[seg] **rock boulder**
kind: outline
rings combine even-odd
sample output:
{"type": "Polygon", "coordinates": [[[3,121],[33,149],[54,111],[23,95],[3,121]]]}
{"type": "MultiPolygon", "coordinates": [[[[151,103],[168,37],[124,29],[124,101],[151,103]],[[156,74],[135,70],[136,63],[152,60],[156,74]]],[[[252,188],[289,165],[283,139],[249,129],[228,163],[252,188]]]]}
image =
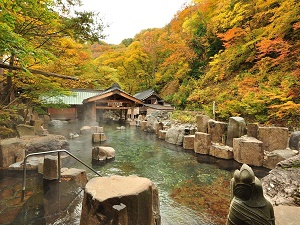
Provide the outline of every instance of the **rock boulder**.
{"type": "Polygon", "coordinates": [[[289,140],[289,148],[296,150],[299,150],[300,133],[300,131],[294,131],[296,132],[292,132],[289,140]]]}
{"type": "Polygon", "coordinates": [[[264,152],[262,148],[263,143],[255,138],[251,137],[242,137],[240,138],[234,138],[233,141],[233,154],[234,158],[237,162],[244,163],[255,166],[262,166],[263,164],[264,152]]]}
{"type": "Polygon", "coordinates": [[[182,125],[178,126],[174,126],[167,130],[166,136],[165,137],[165,141],[171,144],[179,145],[182,146],[183,144],[183,140],[185,133],[185,127],[182,125]]]}
{"type": "Polygon", "coordinates": [[[9,139],[5,139],[0,141],[0,167],[9,167],[10,165],[23,160],[25,156],[25,145],[24,141],[21,140],[23,139],[15,138],[11,138],[9,139]]]}
{"type": "Polygon", "coordinates": [[[300,156],[299,154],[295,156],[283,161],[279,162],[274,169],[272,169],[268,175],[262,179],[263,188],[265,194],[273,205],[283,205],[296,206],[300,206],[300,175],[299,177],[300,171],[300,156]]]}
{"type": "Polygon", "coordinates": [[[45,151],[58,150],[62,149],[69,150],[69,143],[65,137],[61,135],[48,135],[44,136],[36,136],[29,138],[25,138],[27,137],[22,138],[26,144],[25,145],[26,150],[26,154],[32,153],[45,151]]]}
{"type": "Polygon", "coordinates": [[[244,118],[240,117],[230,117],[229,120],[228,128],[227,133],[226,145],[233,147],[233,138],[238,138],[246,134],[246,124],[244,118]]]}
{"type": "Polygon", "coordinates": [[[227,131],[227,128],[228,124],[223,122],[217,121],[210,119],[208,122],[208,132],[211,136],[212,143],[213,142],[221,143],[225,144],[225,139],[227,131]]]}
{"type": "Polygon", "coordinates": [[[263,146],[262,146],[264,151],[271,151],[283,149],[286,149],[288,144],[288,128],[282,127],[259,127],[258,130],[258,140],[262,141],[263,142],[263,146]]]}
{"type": "Polygon", "coordinates": [[[158,192],[156,187],[149,179],[135,176],[130,176],[126,177],[122,176],[112,176],[110,177],[99,177],[91,179],[87,184],[85,188],[84,201],[83,199],[80,225],[92,225],[96,224],[101,225],[113,224],[132,225],[161,225],[158,192]]]}

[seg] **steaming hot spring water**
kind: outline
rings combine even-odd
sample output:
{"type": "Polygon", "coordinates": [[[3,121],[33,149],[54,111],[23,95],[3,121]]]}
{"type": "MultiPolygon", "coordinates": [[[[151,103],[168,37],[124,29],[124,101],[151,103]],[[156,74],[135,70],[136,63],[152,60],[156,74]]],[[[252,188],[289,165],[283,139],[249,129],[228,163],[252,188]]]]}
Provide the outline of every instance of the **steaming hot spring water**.
{"type": "MultiPolygon", "coordinates": [[[[134,175],[150,179],[158,188],[160,203],[160,210],[162,225],[220,225],[225,223],[229,207],[230,195],[230,183],[234,170],[239,168],[240,164],[232,160],[225,160],[203,155],[196,154],[193,150],[186,150],[179,146],[170,144],[160,139],[154,134],[141,131],[139,127],[125,125],[125,129],[117,129],[121,124],[112,123],[102,124],[107,140],[101,143],[93,144],[91,134],[86,134],[70,139],[69,133],[78,133],[83,124],[77,123],[65,123],[59,126],[48,127],[49,133],[67,136],[70,146],[70,152],[104,176],[119,175],[123,176],[134,175]],[[97,145],[109,146],[115,149],[115,158],[105,163],[92,163],[92,148],[97,145]]],[[[27,190],[34,189],[13,224],[79,224],[84,190],[80,188],[72,188],[65,182],[58,183],[56,182],[48,183],[37,175],[29,173],[27,177],[27,190]]],[[[86,169],[89,179],[97,175],[75,160],[69,159],[63,167],[86,169]]],[[[256,176],[260,178],[266,175],[268,171],[262,168],[253,168],[256,176]]]]}

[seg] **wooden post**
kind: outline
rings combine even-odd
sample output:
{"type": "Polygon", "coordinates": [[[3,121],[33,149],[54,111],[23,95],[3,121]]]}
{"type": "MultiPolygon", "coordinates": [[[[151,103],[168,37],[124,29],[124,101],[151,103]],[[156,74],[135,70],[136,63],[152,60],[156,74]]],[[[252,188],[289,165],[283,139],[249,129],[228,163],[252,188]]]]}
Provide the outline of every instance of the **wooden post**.
{"type": "Polygon", "coordinates": [[[132,105],[131,110],[131,119],[134,119],[134,107],[132,105]]]}

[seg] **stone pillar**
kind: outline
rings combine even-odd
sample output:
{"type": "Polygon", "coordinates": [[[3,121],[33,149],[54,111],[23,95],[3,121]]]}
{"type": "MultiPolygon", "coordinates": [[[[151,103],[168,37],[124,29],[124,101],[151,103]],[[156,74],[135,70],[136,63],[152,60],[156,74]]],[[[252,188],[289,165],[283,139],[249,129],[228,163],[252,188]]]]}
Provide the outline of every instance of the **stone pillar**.
{"type": "Polygon", "coordinates": [[[33,124],[35,133],[37,135],[43,134],[44,133],[44,129],[42,128],[43,124],[43,121],[41,120],[34,120],[33,124]]]}
{"type": "Polygon", "coordinates": [[[198,115],[196,116],[197,126],[197,130],[198,132],[207,133],[208,131],[208,122],[210,119],[208,116],[204,115],[198,115]]]}
{"type": "Polygon", "coordinates": [[[131,119],[134,120],[134,107],[132,105],[131,110],[131,119]]]}
{"type": "Polygon", "coordinates": [[[92,133],[103,133],[104,131],[103,127],[97,126],[91,126],[91,129],[92,133]]]}
{"type": "Polygon", "coordinates": [[[59,179],[58,178],[58,158],[57,156],[47,155],[46,155],[44,159],[43,171],[43,175],[44,179],[51,180],[59,179]]]}
{"type": "Polygon", "coordinates": [[[214,142],[221,143],[225,144],[225,140],[227,128],[227,123],[217,121],[210,119],[208,122],[208,132],[211,136],[211,141],[214,142]]]}
{"type": "Polygon", "coordinates": [[[228,128],[227,133],[226,145],[230,146],[231,148],[233,145],[233,138],[238,138],[246,134],[246,125],[245,120],[241,117],[230,117],[229,120],[228,128]]]}
{"type": "Polygon", "coordinates": [[[61,175],[62,179],[69,180],[67,181],[74,180],[80,187],[84,188],[88,180],[87,181],[87,176],[86,171],[82,169],[72,168],[62,168],[61,171],[61,175]]]}
{"type": "Polygon", "coordinates": [[[288,144],[288,128],[282,127],[259,127],[258,132],[258,140],[262,141],[263,143],[262,147],[264,151],[270,151],[286,149],[288,144]]]}
{"type": "Polygon", "coordinates": [[[195,135],[185,135],[183,141],[183,148],[186,149],[194,150],[194,143],[195,135]]]}
{"type": "Polygon", "coordinates": [[[211,135],[206,133],[198,132],[195,133],[194,144],[194,150],[196,153],[203,154],[209,154],[211,143],[211,135]]]}
{"type": "Polygon", "coordinates": [[[92,136],[92,141],[93,143],[97,143],[102,142],[107,140],[105,133],[93,133],[92,136]]]}
{"type": "Polygon", "coordinates": [[[158,192],[156,187],[149,179],[135,176],[130,176],[126,177],[122,176],[112,176],[110,177],[99,177],[93,178],[86,184],[85,191],[82,207],[80,225],[92,225],[96,224],[101,225],[113,224],[124,225],[161,225],[158,192]]]}
{"type": "Polygon", "coordinates": [[[51,120],[50,114],[46,115],[43,116],[44,125],[47,125],[51,120]]]}
{"type": "Polygon", "coordinates": [[[247,164],[255,166],[262,166],[263,164],[264,153],[263,148],[262,149],[263,144],[262,142],[252,137],[243,137],[239,138],[234,138],[233,141],[233,153],[234,159],[238,162],[247,164]]]}
{"type": "Polygon", "coordinates": [[[253,137],[257,139],[258,137],[258,131],[259,125],[256,123],[251,123],[247,124],[247,136],[249,137],[253,137]]]}

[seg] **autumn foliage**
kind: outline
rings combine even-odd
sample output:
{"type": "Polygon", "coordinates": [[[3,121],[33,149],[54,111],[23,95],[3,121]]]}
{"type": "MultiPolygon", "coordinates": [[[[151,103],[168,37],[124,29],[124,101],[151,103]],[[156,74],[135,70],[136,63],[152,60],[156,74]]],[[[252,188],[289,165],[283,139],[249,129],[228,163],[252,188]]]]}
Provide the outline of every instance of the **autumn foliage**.
{"type": "Polygon", "coordinates": [[[210,116],[212,112],[212,102],[216,102],[216,117],[220,120],[227,120],[231,116],[242,116],[250,122],[272,123],[291,126],[298,126],[300,122],[298,118],[300,100],[299,93],[300,63],[299,59],[300,43],[300,4],[298,0],[193,0],[191,4],[183,6],[165,27],[143,30],[134,37],[125,39],[118,45],[111,45],[104,42],[92,43],[93,42],[79,43],[67,37],[62,37],[53,42],[52,52],[55,58],[47,57],[47,63],[39,63],[38,68],[78,77],[80,82],[70,81],[60,83],[64,87],[73,87],[103,89],[117,81],[125,91],[131,94],[148,89],[153,88],[167,101],[173,104],[176,108],[191,110],[205,110],[210,116]]]}
{"type": "Polygon", "coordinates": [[[206,110],[208,114],[212,114],[212,102],[216,101],[217,111],[217,118],[227,120],[229,116],[243,116],[249,121],[265,123],[273,123],[296,126],[299,122],[297,116],[300,112],[299,83],[299,71],[300,3],[295,0],[242,0],[194,0],[192,4],[184,6],[164,28],[143,30],[133,38],[131,45],[123,48],[119,46],[111,51],[105,51],[96,60],[98,64],[105,64],[111,68],[116,69],[116,77],[122,78],[131,76],[135,77],[134,89],[125,81],[120,83],[124,89],[130,92],[135,91],[140,91],[147,88],[155,88],[165,99],[179,108],[193,110],[206,110]],[[118,63],[114,54],[118,54],[118,63]],[[113,58],[107,57],[110,54],[113,58]],[[104,56],[106,60],[101,60],[104,56]]]}

